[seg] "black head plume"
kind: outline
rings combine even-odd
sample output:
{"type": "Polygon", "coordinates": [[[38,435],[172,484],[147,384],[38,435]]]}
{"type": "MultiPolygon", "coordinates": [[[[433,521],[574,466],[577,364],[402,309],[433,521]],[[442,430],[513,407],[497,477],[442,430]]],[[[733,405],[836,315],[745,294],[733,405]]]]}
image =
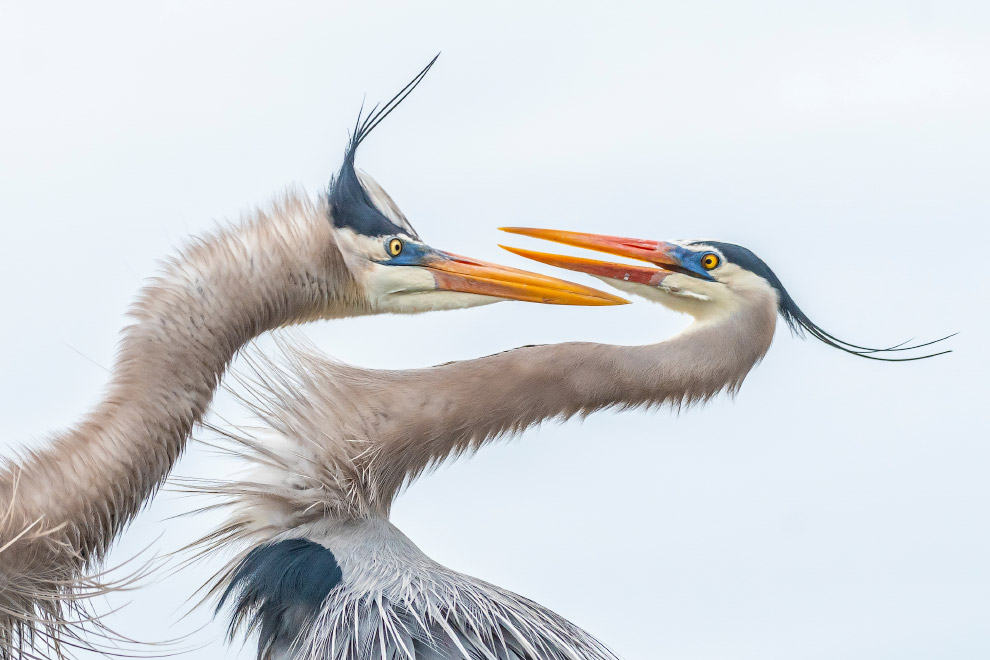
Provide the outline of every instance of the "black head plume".
{"type": "Polygon", "coordinates": [[[924,359],[951,352],[947,350],[928,354],[905,357],[894,357],[887,354],[914,350],[932,345],[954,336],[954,334],[935,340],[919,344],[909,345],[909,341],[885,348],[875,348],[856,345],[839,339],[826,331],[812,321],[797,305],[774,272],[751,250],[735,244],[711,241],[697,241],[696,245],[709,245],[718,249],[727,260],[765,279],[778,293],[779,302],[778,311],[794,334],[801,336],[806,332],[817,339],[830,346],[859,357],[882,361],[898,362],[924,359]]]}
{"type": "Polygon", "coordinates": [[[383,236],[398,233],[402,233],[416,237],[415,231],[409,225],[399,226],[387,217],[372,203],[360,181],[355,168],[355,154],[360,144],[420,83],[437,60],[439,53],[404,87],[384,105],[372,107],[367,116],[362,107],[344,155],[344,160],[338,173],[330,182],[327,193],[332,220],[336,227],[348,227],[361,234],[372,236],[383,236]]]}

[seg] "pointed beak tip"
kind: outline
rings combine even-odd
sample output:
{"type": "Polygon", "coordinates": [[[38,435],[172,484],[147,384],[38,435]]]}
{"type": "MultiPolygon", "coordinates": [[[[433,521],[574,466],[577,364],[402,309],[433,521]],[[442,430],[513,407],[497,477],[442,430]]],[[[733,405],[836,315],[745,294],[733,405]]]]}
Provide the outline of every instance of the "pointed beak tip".
{"type": "MultiPolygon", "coordinates": [[[[511,300],[552,304],[587,306],[605,306],[629,303],[626,300],[600,290],[548,276],[498,265],[446,255],[451,258],[437,260],[428,266],[434,273],[434,278],[438,288],[448,290],[479,294],[511,300]]],[[[514,250],[508,246],[501,246],[510,251],[514,250]]]]}
{"type": "Polygon", "coordinates": [[[551,230],[546,230],[527,227],[509,226],[499,227],[499,230],[508,233],[532,237],[535,238],[548,238],[543,234],[551,230]]]}
{"type": "Polygon", "coordinates": [[[580,302],[567,302],[562,304],[576,306],[610,306],[631,304],[629,300],[600,291],[596,290],[598,295],[594,297],[586,297],[580,302]]]}
{"type": "MultiPolygon", "coordinates": [[[[543,253],[501,244],[497,244],[501,248],[516,255],[555,267],[563,268],[578,272],[584,272],[592,275],[596,275],[593,269],[576,266],[579,262],[584,266],[584,262],[596,264],[600,262],[594,262],[547,253],[543,253]]],[[[631,304],[631,301],[616,295],[604,292],[597,289],[590,289],[598,294],[600,302],[590,304],[594,306],[606,306],[631,304]]]]}
{"type": "Polygon", "coordinates": [[[600,290],[588,287],[589,291],[594,292],[595,302],[586,303],[590,306],[607,306],[631,304],[630,301],[622,297],[600,290]]]}
{"type": "MultiPolygon", "coordinates": [[[[548,253],[538,252],[510,246],[499,245],[504,249],[518,256],[529,259],[551,266],[583,273],[602,279],[620,281],[651,286],[656,286],[670,272],[660,268],[614,263],[606,261],[548,253]]],[[[613,304],[629,304],[628,300],[614,296],[612,297],[623,302],[613,304]]]]}
{"type": "Polygon", "coordinates": [[[629,300],[603,292],[599,291],[597,296],[593,298],[589,297],[576,305],[573,303],[562,303],[577,306],[589,306],[593,307],[598,306],[602,307],[632,304],[629,300]]]}

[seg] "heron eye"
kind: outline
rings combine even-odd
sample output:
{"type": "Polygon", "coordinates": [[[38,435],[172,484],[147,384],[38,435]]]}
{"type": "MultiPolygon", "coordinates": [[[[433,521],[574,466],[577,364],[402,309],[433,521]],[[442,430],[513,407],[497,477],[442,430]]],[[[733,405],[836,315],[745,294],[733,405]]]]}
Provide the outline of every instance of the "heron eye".
{"type": "Polygon", "coordinates": [[[712,253],[707,253],[702,257],[701,262],[702,267],[706,270],[712,270],[718,266],[720,262],[719,258],[716,254],[712,253]]]}
{"type": "Polygon", "coordinates": [[[391,256],[395,257],[400,255],[403,249],[403,244],[401,240],[397,238],[392,238],[388,244],[388,250],[391,256]]]}

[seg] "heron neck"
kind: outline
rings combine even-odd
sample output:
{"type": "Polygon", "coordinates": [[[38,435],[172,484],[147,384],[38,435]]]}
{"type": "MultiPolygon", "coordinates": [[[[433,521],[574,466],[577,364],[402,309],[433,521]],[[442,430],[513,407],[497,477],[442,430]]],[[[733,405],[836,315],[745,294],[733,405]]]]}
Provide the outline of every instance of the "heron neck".
{"type": "Polygon", "coordinates": [[[304,472],[320,489],[263,488],[244,510],[293,512],[294,516],[262,515],[266,521],[285,519],[298,525],[298,512],[307,511],[316,519],[333,510],[335,516],[374,515],[387,516],[394,498],[404,484],[445,459],[472,450],[489,441],[550,419],[564,419],[606,408],[685,403],[704,400],[724,390],[734,391],[770,347],[776,320],[776,296],[770,289],[753,295],[725,316],[694,324],[678,336],[647,346],[621,346],[584,342],[525,347],[474,360],[455,362],[430,368],[399,371],[364,369],[336,362],[302,349],[289,363],[296,365],[296,378],[286,380],[281,363],[261,368],[279,372],[279,378],[267,378],[254,412],[263,420],[276,420],[293,449],[284,455],[306,457],[286,462],[285,469],[266,472],[275,482],[304,472]],[[272,497],[275,490],[285,497],[272,497]]]}
{"type": "Polygon", "coordinates": [[[5,542],[34,522],[31,532],[3,552],[4,565],[29,556],[32,562],[71,563],[78,565],[103,557],[117,533],[130,522],[149,496],[160,486],[181,453],[194,424],[200,420],[211,401],[221,375],[239,347],[264,331],[335,310],[340,315],[358,312],[356,292],[333,242],[324,210],[300,199],[288,199],[235,229],[221,231],[200,241],[167,263],[160,276],[143,289],[129,311],[134,323],[125,329],[106,395],[77,426],[54,437],[47,448],[29,453],[24,461],[6,466],[0,474],[0,511],[5,512],[0,537],[5,542]]]}
{"type": "MultiPolygon", "coordinates": [[[[776,323],[776,297],[759,294],[728,316],[689,327],[685,332],[668,340],[645,346],[621,346],[592,343],[568,343],[521,348],[480,359],[454,363],[430,369],[407,372],[379,372],[377,385],[359,389],[362,397],[372,396],[372,390],[384,393],[382,400],[372,402],[363,397],[364,406],[387,408],[389,423],[385,428],[369,429],[369,437],[375,438],[374,467],[368,472],[368,486],[372,491],[371,499],[387,510],[402,484],[448,456],[460,454],[494,438],[519,431],[548,419],[563,419],[611,407],[636,407],[668,404],[674,406],[707,399],[724,390],[734,392],[770,347],[776,323]]],[[[350,397],[359,394],[357,389],[346,394],[350,397]]]]}

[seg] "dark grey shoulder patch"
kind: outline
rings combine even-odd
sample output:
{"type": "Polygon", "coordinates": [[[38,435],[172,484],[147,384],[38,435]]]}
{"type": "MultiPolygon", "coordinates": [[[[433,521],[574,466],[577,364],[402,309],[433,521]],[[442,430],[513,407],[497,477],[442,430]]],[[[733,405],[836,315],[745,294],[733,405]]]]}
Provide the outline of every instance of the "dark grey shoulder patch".
{"type": "Polygon", "coordinates": [[[324,600],[342,581],[342,572],[332,552],[321,545],[306,539],[290,539],[258,547],[249,552],[237,568],[217,607],[218,612],[229,600],[234,608],[228,632],[232,636],[242,624],[249,631],[257,630],[259,634],[259,659],[271,647],[290,644],[295,640],[303,626],[315,616],[324,600]]]}

